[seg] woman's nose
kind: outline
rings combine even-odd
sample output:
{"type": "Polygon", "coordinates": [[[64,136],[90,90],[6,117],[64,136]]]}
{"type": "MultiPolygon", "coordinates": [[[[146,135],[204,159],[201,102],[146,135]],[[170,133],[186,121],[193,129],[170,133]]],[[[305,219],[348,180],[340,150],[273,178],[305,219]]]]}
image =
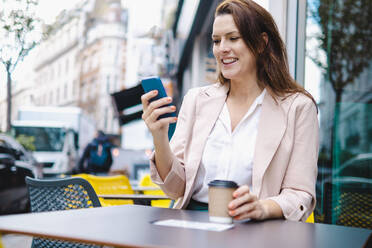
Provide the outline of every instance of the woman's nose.
{"type": "Polygon", "coordinates": [[[225,41],[227,40],[221,40],[220,47],[220,51],[224,53],[228,52],[230,51],[230,47],[228,43],[228,42],[225,41]]]}

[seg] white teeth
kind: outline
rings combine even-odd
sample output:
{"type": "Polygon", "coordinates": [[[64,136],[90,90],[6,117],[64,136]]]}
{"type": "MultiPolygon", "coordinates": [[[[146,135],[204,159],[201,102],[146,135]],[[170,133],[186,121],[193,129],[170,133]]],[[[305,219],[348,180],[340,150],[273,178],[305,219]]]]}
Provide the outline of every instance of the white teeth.
{"type": "Polygon", "coordinates": [[[226,64],[228,63],[232,63],[238,60],[235,58],[230,58],[228,59],[223,59],[222,62],[226,64]]]}

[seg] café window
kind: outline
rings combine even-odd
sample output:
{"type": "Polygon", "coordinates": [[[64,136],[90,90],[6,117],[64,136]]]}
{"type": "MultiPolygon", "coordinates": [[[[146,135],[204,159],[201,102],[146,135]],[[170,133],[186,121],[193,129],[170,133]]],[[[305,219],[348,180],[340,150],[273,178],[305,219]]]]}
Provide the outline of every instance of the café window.
{"type": "Polygon", "coordinates": [[[318,104],[320,129],[320,151],[318,163],[318,175],[316,187],[317,195],[317,205],[314,213],[316,222],[360,227],[372,229],[372,64],[372,1],[366,0],[307,0],[306,10],[305,67],[304,86],[315,98],[318,104]]]}

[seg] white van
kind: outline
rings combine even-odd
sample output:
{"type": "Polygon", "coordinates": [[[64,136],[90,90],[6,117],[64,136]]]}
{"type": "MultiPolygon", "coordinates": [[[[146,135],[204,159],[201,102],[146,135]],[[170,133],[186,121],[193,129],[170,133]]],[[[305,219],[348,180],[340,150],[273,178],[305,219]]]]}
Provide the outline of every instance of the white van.
{"type": "Polygon", "coordinates": [[[71,107],[25,107],[18,110],[18,120],[12,123],[12,136],[17,137],[24,134],[27,137],[32,137],[34,149],[33,154],[39,163],[43,165],[43,175],[52,175],[64,173],[69,173],[75,166],[79,158],[79,148],[84,148],[94,136],[95,131],[95,127],[92,121],[83,114],[81,108],[71,107]]]}

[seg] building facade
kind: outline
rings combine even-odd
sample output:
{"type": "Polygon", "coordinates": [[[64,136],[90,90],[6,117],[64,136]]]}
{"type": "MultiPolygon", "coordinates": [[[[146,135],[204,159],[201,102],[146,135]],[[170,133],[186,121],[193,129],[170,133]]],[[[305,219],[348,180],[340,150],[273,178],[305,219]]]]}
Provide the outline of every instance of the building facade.
{"type": "MultiPolygon", "coordinates": [[[[126,63],[126,44],[127,18],[128,14],[126,10],[122,8],[120,0],[96,0],[94,1],[84,1],[71,10],[62,12],[57,18],[47,39],[42,42],[38,48],[34,66],[35,76],[33,85],[30,89],[33,101],[29,103],[38,106],[77,106],[82,108],[84,112],[94,120],[97,128],[109,133],[116,134],[121,133],[118,123],[115,119],[115,114],[111,105],[110,93],[114,92],[125,87],[126,63]]],[[[17,106],[12,107],[16,110],[17,106]]]]}
{"type": "MultiPolygon", "coordinates": [[[[131,62],[127,64],[127,88],[138,85],[142,79],[151,76],[156,76],[160,77],[169,96],[175,96],[174,87],[176,84],[175,78],[177,54],[174,52],[178,49],[173,47],[175,43],[173,34],[171,30],[174,20],[175,12],[177,8],[178,0],[154,0],[158,5],[154,12],[160,13],[159,18],[150,18],[154,20],[149,29],[142,30],[138,28],[135,21],[133,15],[130,14],[128,28],[128,51],[127,55],[131,62]]],[[[122,126],[122,147],[129,149],[153,149],[153,141],[150,133],[142,119],[137,119],[122,126]]],[[[129,113],[142,109],[142,105],[138,105],[123,111],[129,113]]]]}

